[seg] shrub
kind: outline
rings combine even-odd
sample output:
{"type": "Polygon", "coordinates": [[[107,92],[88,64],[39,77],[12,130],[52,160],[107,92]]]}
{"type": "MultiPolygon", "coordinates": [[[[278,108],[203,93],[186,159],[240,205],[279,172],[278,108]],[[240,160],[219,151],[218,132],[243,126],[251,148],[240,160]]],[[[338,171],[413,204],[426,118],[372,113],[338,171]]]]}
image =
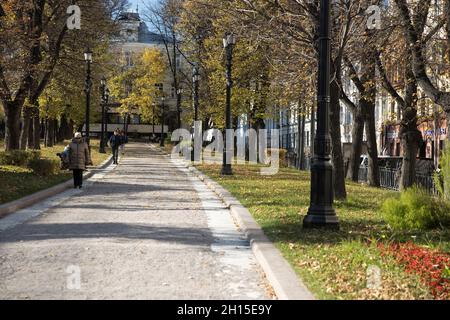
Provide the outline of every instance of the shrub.
{"type": "Polygon", "coordinates": [[[39,159],[41,155],[39,151],[12,150],[14,151],[0,152],[0,165],[11,165],[15,166],[26,167],[27,165],[30,161],[39,159]]]}
{"type": "Polygon", "coordinates": [[[41,176],[48,176],[58,174],[60,171],[60,161],[56,160],[44,159],[34,159],[29,161],[28,166],[31,170],[32,169],[35,174],[41,176]]]}
{"type": "Polygon", "coordinates": [[[431,229],[450,225],[450,207],[449,203],[442,199],[431,196],[421,189],[416,187],[413,187],[402,192],[399,198],[391,198],[386,200],[382,206],[381,213],[386,222],[394,229],[401,230],[418,230],[431,229]]]}

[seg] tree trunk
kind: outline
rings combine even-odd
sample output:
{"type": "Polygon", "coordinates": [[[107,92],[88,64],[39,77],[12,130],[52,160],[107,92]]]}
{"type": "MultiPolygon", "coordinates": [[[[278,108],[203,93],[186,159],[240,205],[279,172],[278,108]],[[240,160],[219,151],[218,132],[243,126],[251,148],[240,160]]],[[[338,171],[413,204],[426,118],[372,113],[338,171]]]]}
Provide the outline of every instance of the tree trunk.
{"type": "Polygon", "coordinates": [[[332,161],[334,169],[334,190],[336,199],[344,200],[347,196],[346,191],[345,181],[344,164],[343,158],[341,138],[340,121],[340,90],[338,85],[335,80],[331,84],[331,92],[330,115],[330,129],[332,148],[332,161]]]}
{"type": "Polygon", "coordinates": [[[374,99],[373,103],[369,103],[366,107],[367,112],[366,115],[366,122],[365,120],[367,138],[368,160],[368,184],[371,186],[379,187],[380,185],[378,157],[377,143],[376,138],[375,113],[374,99]]]}
{"type": "Polygon", "coordinates": [[[56,119],[53,120],[54,124],[54,127],[53,142],[55,145],[58,141],[58,133],[59,129],[58,124],[58,120],[56,119]]]}
{"type": "Polygon", "coordinates": [[[40,150],[41,127],[39,111],[39,109],[36,105],[33,116],[33,141],[34,139],[33,148],[35,150],[40,150]]]}
{"type": "Polygon", "coordinates": [[[416,128],[415,131],[411,130],[401,134],[404,153],[403,154],[402,170],[400,184],[400,190],[404,190],[414,185],[416,181],[416,159],[418,151],[421,138],[421,133],[416,128]]]}
{"type": "Polygon", "coordinates": [[[303,170],[305,169],[305,153],[304,155],[305,147],[305,114],[303,109],[302,113],[298,115],[298,153],[297,151],[298,159],[298,163],[297,165],[298,169],[303,170]]]}
{"type": "Polygon", "coordinates": [[[63,114],[61,118],[61,123],[58,132],[57,142],[62,142],[66,139],[68,139],[71,137],[68,137],[68,132],[70,131],[69,124],[67,120],[67,117],[63,114]]]}
{"type": "MultiPolygon", "coordinates": [[[[70,118],[69,123],[65,137],[65,139],[72,139],[73,137],[74,132],[73,132],[75,125],[74,121],[71,119],[70,118]]],[[[106,130],[106,137],[108,137],[108,130],[106,130]]]]}
{"type": "Polygon", "coordinates": [[[359,181],[359,174],[360,162],[362,151],[363,139],[365,119],[362,108],[358,107],[353,112],[352,141],[352,148],[349,161],[347,175],[347,179],[357,182],[359,181]]]}
{"type": "MultiPolygon", "coordinates": [[[[406,83],[404,103],[402,107],[402,117],[400,133],[403,149],[403,158],[400,182],[400,190],[404,190],[412,186],[416,183],[416,161],[419,145],[422,140],[421,132],[417,128],[417,94],[418,86],[413,72],[411,63],[406,65],[405,75],[406,83]]],[[[412,62],[412,52],[408,50],[407,60],[412,62]]]]}
{"type": "Polygon", "coordinates": [[[311,118],[310,127],[310,158],[311,160],[314,155],[314,146],[316,121],[315,112],[315,103],[317,102],[313,102],[312,106],[311,104],[310,120],[311,118]]]}
{"type": "Polygon", "coordinates": [[[54,143],[55,123],[54,119],[48,119],[46,122],[45,146],[48,147],[53,147],[54,145],[54,143]]]}
{"type": "MultiPolygon", "coordinates": [[[[447,141],[444,142],[446,143],[444,147],[448,144],[449,145],[450,145],[450,111],[446,113],[446,125],[447,123],[446,133],[447,141]]],[[[449,109],[450,110],[450,107],[449,109]]]]}
{"type": "Polygon", "coordinates": [[[29,131],[28,131],[27,148],[30,149],[34,149],[34,132],[33,119],[33,115],[30,120],[29,131]]]}
{"type": "Polygon", "coordinates": [[[18,150],[20,147],[20,121],[21,107],[16,103],[12,102],[4,103],[5,117],[5,150],[7,151],[14,150],[18,150]]]}
{"type": "Polygon", "coordinates": [[[24,107],[23,110],[23,119],[20,137],[20,148],[21,150],[25,150],[27,149],[28,137],[30,129],[30,126],[32,122],[32,108],[30,107],[24,107]]]}

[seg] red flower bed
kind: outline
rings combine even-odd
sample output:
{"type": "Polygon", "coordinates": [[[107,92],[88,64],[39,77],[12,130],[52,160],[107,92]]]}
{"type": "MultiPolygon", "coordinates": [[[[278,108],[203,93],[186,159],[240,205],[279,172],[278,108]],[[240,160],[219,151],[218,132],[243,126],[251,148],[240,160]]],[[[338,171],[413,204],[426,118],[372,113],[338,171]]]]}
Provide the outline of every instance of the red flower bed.
{"type": "Polygon", "coordinates": [[[406,272],[419,275],[426,285],[430,288],[431,292],[436,299],[441,299],[446,300],[450,299],[450,280],[447,273],[446,268],[450,268],[450,255],[420,247],[412,243],[403,243],[399,244],[392,244],[388,246],[381,244],[379,245],[382,255],[388,254],[396,258],[397,261],[405,267],[406,272]]]}

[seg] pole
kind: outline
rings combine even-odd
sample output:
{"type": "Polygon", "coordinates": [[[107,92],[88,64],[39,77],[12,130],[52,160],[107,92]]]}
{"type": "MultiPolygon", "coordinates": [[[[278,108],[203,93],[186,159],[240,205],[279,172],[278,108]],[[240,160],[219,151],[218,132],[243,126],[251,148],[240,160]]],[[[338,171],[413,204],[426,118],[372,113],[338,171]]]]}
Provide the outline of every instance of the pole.
{"type": "Polygon", "coordinates": [[[86,96],[86,112],[85,117],[86,125],[86,141],[89,146],[90,144],[90,110],[91,82],[91,62],[87,60],[87,74],[85,86],[86,96]]]}
{"type": "MultiPolygon", "coordinates": [[[[198,115],[199,97],[199,93],[198,95],[199,89],[199,74],[198,65],[194,66],[193,79],[193,96],[194,116],[194,126],[192,131],[193,133],[193,138],[195,134],[195,122],[198,121],[198,115]]],[[[195,149],[193,144],[191,155],[191,161],[195,161],[195,149]]]]}
{"type": "Polygon", "coordinates": [[[104,140],[105,132],[105,95],[105,85],[102,85],[102,89],[101,108],[102,112],[101,119],[101,131],[100,144],[100,148],[99,152],[102,153],[106,153],[105,148],[105,138],[104,140]]]}
{"type": "Polygon", "coordinates": [[[229,156],[230,151],[228,147],[227,134],[226,134],[229,129],[232,129],[231,108],[231,91],[233,83],[232,80],[232,62],[233,44],[229,43],[226,48],[226,59],[227,57],[226,72],[227,83],[226,92],[226,128],[224,137],[225,145],[224,143],[223,161],[221,175],[232,175],[231,163],[227,163],[227,159],[231,159],[231,155],[229,156]]]}
{"type": "Polygon", "coordinates": [[[164,98],[162,101],[161,107],[162,105],[162,118],[161,133],[160,146],[163,147],[164,147],[165,144],[164,139],[164,129],[165,115],[165,111],[164,98]]]}
{"type": "Polygon", "coordinates": [[[105,137],[104,144],[105,148],[107,146],[107,142],[109,137],[108,136],[108,113],[109,109],[108,106],[109,98],[107,95],[105,98],[105,116],[104,120],[105,126],[105,137]]]}
{"type": "Polygon", "coordinates": [[[330,0],[321,0],[320,15],[319,40],[319,60],[318,95],[317,99],[318,103],[317,114],[317,133],[314,142],[314,158],[311,170],[311,193],[310,206],[306,217],[303,222],[304,228],[310,228],[325,227],[335,229],[339,229],[339,221],[333,206],[334,195],[333,190],[333,168],[331,162],[331,140],[329,132],[330,83],[330,65],[331,61],[330,42],[330,11],[331,9],[330,0]]]}
{"type": "Polygon", "coordinates": [[[153,103],[152,106],[152,135],[154,139],[155,137],[155,103],[153,103]]]}

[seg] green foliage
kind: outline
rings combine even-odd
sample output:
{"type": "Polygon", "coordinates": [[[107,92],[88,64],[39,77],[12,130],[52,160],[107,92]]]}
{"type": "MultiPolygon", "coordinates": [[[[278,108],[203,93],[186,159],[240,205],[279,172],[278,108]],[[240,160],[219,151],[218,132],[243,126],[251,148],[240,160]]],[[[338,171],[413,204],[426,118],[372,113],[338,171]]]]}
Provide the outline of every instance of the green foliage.
{"type": "Polygon", "coordinates": [[[422,230],[433,229],[450,225],[450,204],[442,199],[428,195],[424,190],[414,187],[402,192],[399,198],[390,198],[385,201],[381,209],[381,214],[386,221],[393,229],[400,230],[422,230]]]}
{"type": "Polygon", "coordinates": [[[40,158],[40,152],[38,151],[13,150],[13,151],[4,152],[0,152],[0,165],[11,165],[24,167],[27,166],[30,161],[35,160],[40,158]]]}
{"type": "Polygon", "coordinates": [[[60,162],[56,160],[50,159],[34,159],[30,161],[29,160],[28,166],[31,170],[32,168],[33,173],[39,176],[46,176],[57,175],[60,171],[60,162]]]}
{"type": "Polygon", "coordinates": [[[450,202],[450,144],[444,150],[440,158],[440,172],[434,176],[434,181],[438,191],[441,197],[450,202]]]}

